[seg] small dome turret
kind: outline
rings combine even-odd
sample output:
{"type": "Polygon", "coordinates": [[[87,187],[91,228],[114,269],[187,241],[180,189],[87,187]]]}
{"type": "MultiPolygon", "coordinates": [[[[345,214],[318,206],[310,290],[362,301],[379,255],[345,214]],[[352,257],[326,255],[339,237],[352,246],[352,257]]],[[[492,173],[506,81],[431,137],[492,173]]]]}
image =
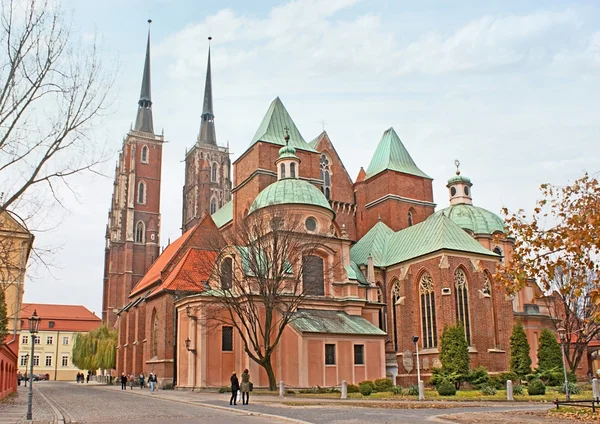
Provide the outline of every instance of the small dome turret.
{"type": "Polygon", "coordinates": [[[471,189],[472,185],[471,180],[464,176],[462,176],[459,169],[460,163],[458,160],[455,160],[456,170],[456,175],[449,179],[446,187],[449,189],[450,201],[450,205],[467,204],[472,205],[471,189]]]}
{"type": "Polygon", "coordinates": [[[275,163],[277,168],[278,180],[289,178],[295,179],[299,178],[299,165],[301,161],[296,155],[296,149],[288,144],[290,138],[287,127],[285,127],[286,132],[285,139],[286,145],[279,150],[279,156],[275,163]]]}

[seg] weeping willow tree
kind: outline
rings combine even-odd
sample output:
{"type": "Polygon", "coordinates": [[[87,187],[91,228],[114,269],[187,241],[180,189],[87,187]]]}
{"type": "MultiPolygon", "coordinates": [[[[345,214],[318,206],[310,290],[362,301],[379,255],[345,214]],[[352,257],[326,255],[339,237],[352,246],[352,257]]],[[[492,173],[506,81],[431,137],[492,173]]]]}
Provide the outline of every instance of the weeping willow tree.
{"type": "Polygon", "coordinates": [[[117,330],[111,330],[107,327],[103,325],[97,329],[93,330],[88,333],[79,333],[76,335],[72,352],[72,363],[79,368],[86,370],[109,369],[114,369],[116,361],[117,330]]]}

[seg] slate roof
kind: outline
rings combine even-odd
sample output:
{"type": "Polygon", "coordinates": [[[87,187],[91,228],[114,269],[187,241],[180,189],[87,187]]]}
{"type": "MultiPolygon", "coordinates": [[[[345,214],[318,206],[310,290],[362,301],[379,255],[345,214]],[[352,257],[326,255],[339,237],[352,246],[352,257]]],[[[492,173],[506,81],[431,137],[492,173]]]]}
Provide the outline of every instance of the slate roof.
{"type": "Polygon", "coordinates": [[[233,217],[233,199],[225,204],[213,214],[211,216],[217,227],[220,228],[231,221],[232,221],[233,217]]]}
{"type": "Polygon", "coordinates": [[[285,138],[286,133],[285,128],[288,128],[290,138],[289,145],[297,149],[313,152],[317,151],[307,143],[304,139],[278,96],[271,104],[267,112],[253,138],[250,144],[251,146],[260,141],[283,146],[285,143],[285,138]]]}
{"type": "Polygon", "coordinates": [[[453,222],[463,229],[468,230],[475,234],[493,234],[496,232],[506,232],[505,224],[502,218],[492,212],[482,208],[468,204],[457,204],[438,211],[433,215],[444,214],[453,222]]]}
{"type": "Polygon", "coordinates": [[[349,335],[359,335],[386,336],[386,333],[361,316],[350,315],[343,311],[325,310],[299,309],[294,315],[293,319],[290,324],[299,332],[304,333],[319,333],[349,335]]]}
{"type": "Polygon", "coordinates": [[[392,127],[385,131],[379,143],[368,167],[366,173],[366,179],[370,178],[386,170],[390,170],[418,176],[431,179],[432,178],[419,169],[413,160],[400,139],[392,127]]]}
{"type": "Polygon", "coordinates": [[[497,258],[499,256],[485,248],[445,215],[440,213],[432,215],[425,221],[397,232],[389,233],[389,227],[377,224],[351,248],[351,259],[358,264],[366,264],[369,253],[373,256],[374,266],[389,266],[407,261],[431,253],[443,250],[455,251],[489,256],[497,258]]]}
{"type": "Polygon", "coordinates": [[[307,181],[291,178],[282,179],[270,185],[260,192],[250,207],[249,212],[250,213],[262,208],[273,205],[290,204],[298,204],[318,206],[333,212],[328,202],[323,193],[312,184],[307,181]]]}

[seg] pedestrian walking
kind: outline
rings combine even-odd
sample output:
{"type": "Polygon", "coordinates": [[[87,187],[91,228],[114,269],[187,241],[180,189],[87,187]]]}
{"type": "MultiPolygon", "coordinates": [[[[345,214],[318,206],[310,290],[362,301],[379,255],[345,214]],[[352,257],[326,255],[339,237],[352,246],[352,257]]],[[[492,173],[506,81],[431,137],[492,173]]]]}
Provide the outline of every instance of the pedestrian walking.
{"type": "Polygon", "coordinates": [[[145,377],[142,371],[139,376],[139,384],[141,389],[145,388],[144,387],[145,381],[145,377]]]}
{"type": "Polygon", "coordinates": [[[123,372],[120,378],[121,382],[121,390],[126,390],[127,378],[127,377],[124,372],[123,372]]]}
{"type": "Polygon", "coordinates": [[[23,377],[20,371],[18,371],[17,376],[17,383],[19,387],[21,385],[21,381],[23,378],[23,377]]]}
{"type": "Polygon", "coordinates": [[[131,391],[132,389],[133,391],[134,381],[135,383],[135,378],[134,374],[130,374],[128,378],[131,391]]]}
{"type": "Polygon", "coordinates": [[[234,371],[230,379],[231,383],[231,391],[232,393],[230,401],[230,405],[237,405],[237,395],[240,388],[239,381],[235,371],[234,371]]]}
{"type": "Polygon", "coordinates": [[[86,379],[86,383],[89,383],[90,377],[90,371],[88,371],[86,379]]]}
{"type": "Polygon", "coordinates": [[[249,393],[252,389],[252,384],[250,381],[249,369],[245,369],[242,374],[241,377],[241,385],[240,390],[241,388],[242,404],[244,405],[248,405],[249,397],[249,393]]]}
{"type": "Polygon", "coordinates": [[[148,377],[148,382],[150,386],[151,393],[155,393],[154,392],[156,388],[157,378],[157,377],[153,370],[148,377]]]}

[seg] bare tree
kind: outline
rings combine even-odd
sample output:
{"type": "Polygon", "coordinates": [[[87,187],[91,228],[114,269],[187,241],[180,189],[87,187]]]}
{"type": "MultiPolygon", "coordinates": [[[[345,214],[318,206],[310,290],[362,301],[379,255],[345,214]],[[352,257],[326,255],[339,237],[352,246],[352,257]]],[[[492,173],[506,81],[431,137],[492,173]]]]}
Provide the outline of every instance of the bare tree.
{"type": "Polygon", "coordinates": [[[317,254],[324,251],[324,234],[308,234],[299,216],[294,216],[282,209],[272,207],[265,211],[260,211],[247,217],[236,227],[224,235],[226,246],[221,248],[221,252],[214,265],[209,284],[211,288],[211,306],[207,306],[204,314],[207,326],[229,325],[236,329],[242,341],[244,350],[251,360],[263,367],[268,377],[270,390],[276,390],[276,381],[271,358],[287,326],[302,315],[299,309],[309,307],[310,297],[323,295],[325,286],[323,259],[317,254]]]}
{"type": "Polygon", "coordinates": [[[52,203],[60,203],[60,189],[69,188],[69,178],[85,170],[93,171],[94,166],[104,160],[104,145],[89,138],[92,126],[107,105],[107,96],[112,85],[112,78],[105,72],[95,43],[73,42],[69,24],[65,19],[60,7],[46,0],[6,0],[1,3],[0,24],[0,192],[3,199],[0,203],[0,212],[9,209],[22,214],[47,206],[47,198],[52,203]]]}

